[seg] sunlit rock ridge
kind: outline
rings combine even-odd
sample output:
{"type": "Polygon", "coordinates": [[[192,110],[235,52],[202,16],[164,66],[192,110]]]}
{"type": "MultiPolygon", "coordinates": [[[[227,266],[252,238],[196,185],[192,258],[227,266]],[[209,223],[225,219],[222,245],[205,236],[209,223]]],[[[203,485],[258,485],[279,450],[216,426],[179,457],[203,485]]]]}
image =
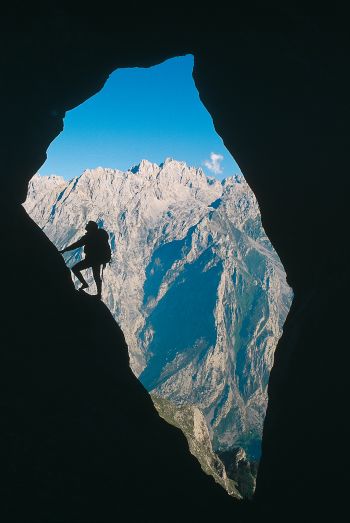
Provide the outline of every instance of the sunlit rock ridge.
{"type": "MultiPolygon", "coordinates": [[[[86,222],[92,218],[109,232],[113,255],[112,262],[104,271],[103,298],[124,332],[129,348],[132,369],[148,390],[158,398],[162,397],[175,406],[193,406],[202,413],[207,424],[213,447],[215,451],[243,447],[252,459],[258,458],[263,423],[267,402],[267,385],[275,348],[293,297],[281,263],[263,229],[257,200],[241,174],[221,181],[206,176],[202,170],[168,158],[160,166],[145,160],[126,172],[109,168],[88,169],[69,182],[58,176],[43,177],[35,174],[30,183],[25,208],[59,250],[83,235],[86,222]]],[[[69,266],[78,261],[83,254],[80,250],[65,254],[69,266]]],[[[96,292],[92,283],[91,292],[96,292]]]]}

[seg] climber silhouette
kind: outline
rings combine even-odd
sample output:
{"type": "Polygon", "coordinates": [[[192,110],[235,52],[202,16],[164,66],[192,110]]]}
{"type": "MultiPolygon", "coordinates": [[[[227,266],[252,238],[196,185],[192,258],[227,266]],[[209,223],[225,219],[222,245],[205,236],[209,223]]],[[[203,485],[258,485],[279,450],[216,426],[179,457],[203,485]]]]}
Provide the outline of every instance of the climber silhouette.
{"type": "Polygon", "coordinates": [[[86,234],[79,240],[59,251],[62,254],[68,251],[74,250],[80,247],[84,246],[85,258],[73,266],[71,269],[73,273],[78,279],[82,285],[79,289],[81,292],[89,286],[80,271],[90,268],[92,268],[93,276],[96,284],[97,292],[97,297],[101,300],[102,288],[101,265],[102,267],[102,272],[105,266],[111,259],[111,251],[108,239],[108,233],[103,229],[98,227],[97,223],[93,221],[89,221],[85,228],[86,234]]]}

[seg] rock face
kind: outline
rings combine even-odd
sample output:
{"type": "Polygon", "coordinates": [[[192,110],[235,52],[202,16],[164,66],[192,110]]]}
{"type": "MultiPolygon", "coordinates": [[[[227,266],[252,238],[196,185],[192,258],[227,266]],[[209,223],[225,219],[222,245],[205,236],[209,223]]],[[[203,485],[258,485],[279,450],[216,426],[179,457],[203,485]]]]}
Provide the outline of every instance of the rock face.
{"type": "Polygon", "coordinates": [[[202,413],[198,407],[190,405],[185,405],[181,406],[175,405],[167,399],[152,395],[152,399],[157,410],[166,421],[182,430],[186,437],[189,445],[189,450],[198,460],[203,470],[206,474],[210,475],[232,496],[238,499],[242,499],[238,483],[232,475],[228,476],[224,462],[219,458],[217,454],[213,451],[209,432],[206,421],[202,413]]]}
{"type": "MultiPolygon", "coordinates": [[[[256,199],[243,177],[238,175],[228,178],[222,182],[205,176],[202,170],[168,158],[159,166],[145,160],[127,172],[101,168],[86,171],[80,176],[68,182],[57,176],[46,177],[34,176],[30,183],[25,208],[55,245],[60,249],[81,236],[89,218],[98,221],[109,233],[113,253],[112,264],[105,269],[103,298],[123,331],[128,345],[132,368],[146,388],[159,398],[163,398],[180,407],[189,406],[199,409],[206,421],[214,451],[242,446],[250,458],[258,459],[262,429],[267,402],[267,384],[274,354],[292,298],[281,263],[264,232],[256,199]]],[[[68,266],[81,259],[81,250],[66,254],[68,266]]]]}
{"type": "Polygon", "coordinates": [[[244,449],[238,447],[231,450],[220,451],[218,455],[225,468],[226,473],[229,479],[231,479],[235,484],[237,489],[245,499],[252,499],[255,489],[258,463],[253,461],[248,460],[244,449]]]}

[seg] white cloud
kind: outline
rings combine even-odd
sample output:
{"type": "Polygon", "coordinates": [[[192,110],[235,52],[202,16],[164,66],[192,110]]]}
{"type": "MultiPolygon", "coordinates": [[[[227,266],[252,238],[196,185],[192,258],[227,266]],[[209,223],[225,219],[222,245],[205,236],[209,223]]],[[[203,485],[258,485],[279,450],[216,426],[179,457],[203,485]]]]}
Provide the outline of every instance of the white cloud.
{"type": "Polygon", "coordinates": [[[204,161],[204,165],[211,171],[215,174],[222,174],[223,170],[221,164],[224,158],[222,155],[212,152],[211,152],[210,156],[210,160],[206,160],[204,161]]]}

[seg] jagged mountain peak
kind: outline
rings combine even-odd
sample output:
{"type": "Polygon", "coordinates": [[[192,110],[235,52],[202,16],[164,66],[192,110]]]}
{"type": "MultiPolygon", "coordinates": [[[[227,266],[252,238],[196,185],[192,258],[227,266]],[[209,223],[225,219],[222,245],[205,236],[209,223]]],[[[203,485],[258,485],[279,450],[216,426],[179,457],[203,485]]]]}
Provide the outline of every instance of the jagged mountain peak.
{"type": "Polygon", "coordinates": [[[148,160],[144,159],[138,164],[130,168],[127,172],[132,172],[133,174],[150,175],[156,175],[161,172],[168,173],[182,173],[186,172],[190,176],[198,176],[202,177],[207,178],[205,174],[202,169],[190,166],[184,161],[177,160],[171,157],[167,157],[164,161],[159,164],[159,165],[148,160]]]}
{"type": "Polygon", "coordinates": [[[149,212],[158,214],[172,205],[187,201],[189,205],[208,205],[222,195],[222,183],[216,179],[206,176],[202,169],[188,166],[185,162],[175,160],[167,157],[162,164],[158,165],[147,160],[143,160],[137,165],[126,171],[122,171],[117,169],[100,167],[85,169],[82,174],[69,181],[65,181],[61,177],[59,182],[54,178],[37,176],[33,177],[29,184],[29,192],[47,189],[51,191],[66,189],[64,202],[71,201],[74,193],[79,193],[84,202],[93,201],[96,206],[99,201],[102,212],[105,205],[110,206],[107,200],[116,200],[114,195],[118,194],[119,203],[127,205],[130,212],[137,204],[148,208],[149,212]]]}
{"type": "Polygon", "coordinates": [[[159,165],[143,158],[139,164],[138,164],[125,171],[114,168],[98,166],[93,168],[87,168],[79,175],[69,181],[65,180],[62,176],[53,175],[47,176],[42,176],[38,173],[34,175],[30,182],[29,186],[41,186],[54,187],[57,185],[69,185],[73,188],[79,185],[79,189],[86,183],[90,185],[96,183],[100,184],[104,182],[108,184],[114,183],[115,179],[122,181],[126,181],[130,184],[139,184],[140,180],[153,185],[153,178],[157,178],[157,184],[159,187],[175,183],[193,189],[203,188],[208,189],[212,188],[216,192],[220,191],[219,186],[225,186],[225,184],[214,177],[208,176],[205,174],[202,168],[198,167],[189,166],[185,161],[181,161],[168,157],[159,165]],[[135,179],[129,175],[141,175],[135,179]]]}
{"type": "Polygon", "coordinates": [[[155,163],[153,163],[146,159],[142,159],[140,163],[131,167],[127,172],[131,172],[134,174],[152,175],[157,174],[160,170],[160,166],[155,163]]]}
{"type": "Polygon", "coordinates": [[[161,168],[170,168],[168,167],[183,169],[192,169],[185,161],[177,160],[171,157],[167,157],[160,165],[161,168]]]}
{"type": "Polygon", "coordinates": [[[222,183],[223,187],[232,186],[239,184],[246,184],[247,186],[247,183],[244,177],[241,173],[235,173],[234,175],[224,178],[221,183],[222,183]]]}
{"type": "Polygon", "coordinates": [[[108,167],[98,166],[94,168],[85,168],[81,176],[85,175],[86,176],[97,176],[103,174],[113,174],[118,172],[122,172],[117,169],[108,167]]]}
{"type": "Polygon", "coordinates": [[[54,174],[46,175],[48,176],[42,176],[39,172],[35,174],[34,175],[31,180],[32,182],[39,183],[43,185],[51,186],[55,186],[65,184],[67,184],[67,182],[62,176],[54,174]]]}

